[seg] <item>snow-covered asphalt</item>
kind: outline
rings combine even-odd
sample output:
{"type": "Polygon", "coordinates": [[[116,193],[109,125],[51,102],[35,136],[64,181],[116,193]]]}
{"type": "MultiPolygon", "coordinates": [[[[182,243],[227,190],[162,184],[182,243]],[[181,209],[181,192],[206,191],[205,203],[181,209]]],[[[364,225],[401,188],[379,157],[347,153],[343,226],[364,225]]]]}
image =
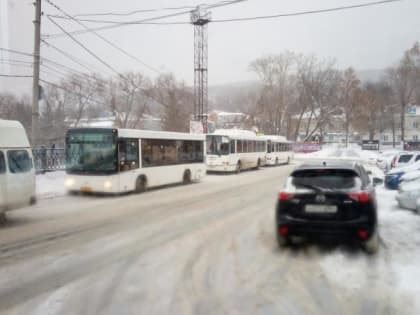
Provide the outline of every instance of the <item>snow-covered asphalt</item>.
{"type": "Polygon", "coordinates": [[[377,255],[369,256],[357,248],[312,244],[294,248],[278,249],[274,238],[274,209],[277,193],[293,166],[282,166],[226,176],[210,175],[201,183],[155,190],[143,194],[115,197],[64,196],[41,200],[36,206],[10,212],[8,225],[0,229],[0,314],[293,314],[420,314],[420,266],[420,216],[408,211],[397,209],[393,193],[378,187],[379,217],[382,245],[377,255]]]}

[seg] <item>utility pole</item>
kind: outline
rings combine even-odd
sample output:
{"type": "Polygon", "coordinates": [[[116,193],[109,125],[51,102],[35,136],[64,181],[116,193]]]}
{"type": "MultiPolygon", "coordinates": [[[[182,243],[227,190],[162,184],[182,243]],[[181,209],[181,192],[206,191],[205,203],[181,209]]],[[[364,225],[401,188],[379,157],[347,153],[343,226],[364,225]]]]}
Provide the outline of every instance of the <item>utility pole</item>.
{"type": "Polygon", "coordinates": [[[211,20],[211,16],[210,12],[205,11],[198,7],[195,10],[191,11],[191,22],[194,26],[194,119],[197,121],[201,121],[204,133],[207,133],[208,100],[208,81],[207,70],[208,58],[207,29],[207,25],[211,20]]]}
{"type": "Polygon", "coordinates": [[[39,86],[40,66],[40,43],[41,21],[41,0],[35,0],[34,4],[35,6],[34,34],[34,49],[33,56],[34,54],[33,69],[33,75],[32,98],[32,147],[36,147],[39,143],[39,116],[40,118],[39,109],[39,96],[40,90],[39,86]]]}

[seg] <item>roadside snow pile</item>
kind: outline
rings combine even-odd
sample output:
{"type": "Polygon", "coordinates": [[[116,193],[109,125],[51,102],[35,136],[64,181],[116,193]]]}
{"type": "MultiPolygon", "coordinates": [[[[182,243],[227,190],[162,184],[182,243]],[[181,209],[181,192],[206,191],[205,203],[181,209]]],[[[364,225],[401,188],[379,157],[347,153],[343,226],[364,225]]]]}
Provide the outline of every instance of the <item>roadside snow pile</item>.
{"type": "Polygon", "coordinates": [[[58,171],[54,172],[48,172],[44,174],[40,174],[36,176],[36,186],[37,198],[41,199],[45,199],[65,195],[66,191],[64,184],[65,172],[63,171],[58,171]]]}

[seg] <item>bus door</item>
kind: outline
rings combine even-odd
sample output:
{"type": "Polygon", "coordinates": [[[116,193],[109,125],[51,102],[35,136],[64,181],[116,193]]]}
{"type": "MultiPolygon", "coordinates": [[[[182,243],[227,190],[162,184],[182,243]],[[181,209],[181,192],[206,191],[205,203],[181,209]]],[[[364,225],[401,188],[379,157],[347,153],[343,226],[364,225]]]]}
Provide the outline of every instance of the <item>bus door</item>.
{"type": "Polygon", "coordinates": [[[4,208],[6,208],[7,201],[6,190],[7,181],[6,175],[7,177],[6,170],[6,163],[4,153],[3,151],[0,151],[0,214],[4,208]]]}
{"type": "Polygon", "coordinates": [[[130,191],[134,189],[137,178],[139,166],[139,139],[132,139],[124,138],[118,140],[118,155],[119,179],[120,191],[130,191]]]}

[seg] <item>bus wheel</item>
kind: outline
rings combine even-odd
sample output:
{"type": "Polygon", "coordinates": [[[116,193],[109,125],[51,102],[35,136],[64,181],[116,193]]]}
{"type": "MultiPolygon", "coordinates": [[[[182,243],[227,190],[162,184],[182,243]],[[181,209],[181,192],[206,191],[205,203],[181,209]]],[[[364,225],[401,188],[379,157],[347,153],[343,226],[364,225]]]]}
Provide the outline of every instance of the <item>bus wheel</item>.
{"type": "Polygon", "coordinates": [[[278,166],[279,164],[279,160],[277,157],[275,160],[275,166],[278,166]]]}
{"type": "Polygon", "coordinates": [[[183,184],[190,184],[191,182],[191,172],[190,170],[186,170],[184,173],[183,178],[183,184]]]}
{"type": "Polygon", "coordinates": [[[0,226],[6,224],[7,222],[6,214],[3,212],[1,213],[0,214],[0,226]]]}
{"type": "Polygon", "coordinates": [[[146,191],[147,187],[147,181],[145,177],[146,176],[141,176],[137,178],[136,183],[135,191],[138,193],[140,193],[146,191]]]}
{"type": "Polygon", "coordinates": [[[241,171],[241,163],[242,162],[238,161],[235,171],[236,174],[239,174],[241,171]]]}

